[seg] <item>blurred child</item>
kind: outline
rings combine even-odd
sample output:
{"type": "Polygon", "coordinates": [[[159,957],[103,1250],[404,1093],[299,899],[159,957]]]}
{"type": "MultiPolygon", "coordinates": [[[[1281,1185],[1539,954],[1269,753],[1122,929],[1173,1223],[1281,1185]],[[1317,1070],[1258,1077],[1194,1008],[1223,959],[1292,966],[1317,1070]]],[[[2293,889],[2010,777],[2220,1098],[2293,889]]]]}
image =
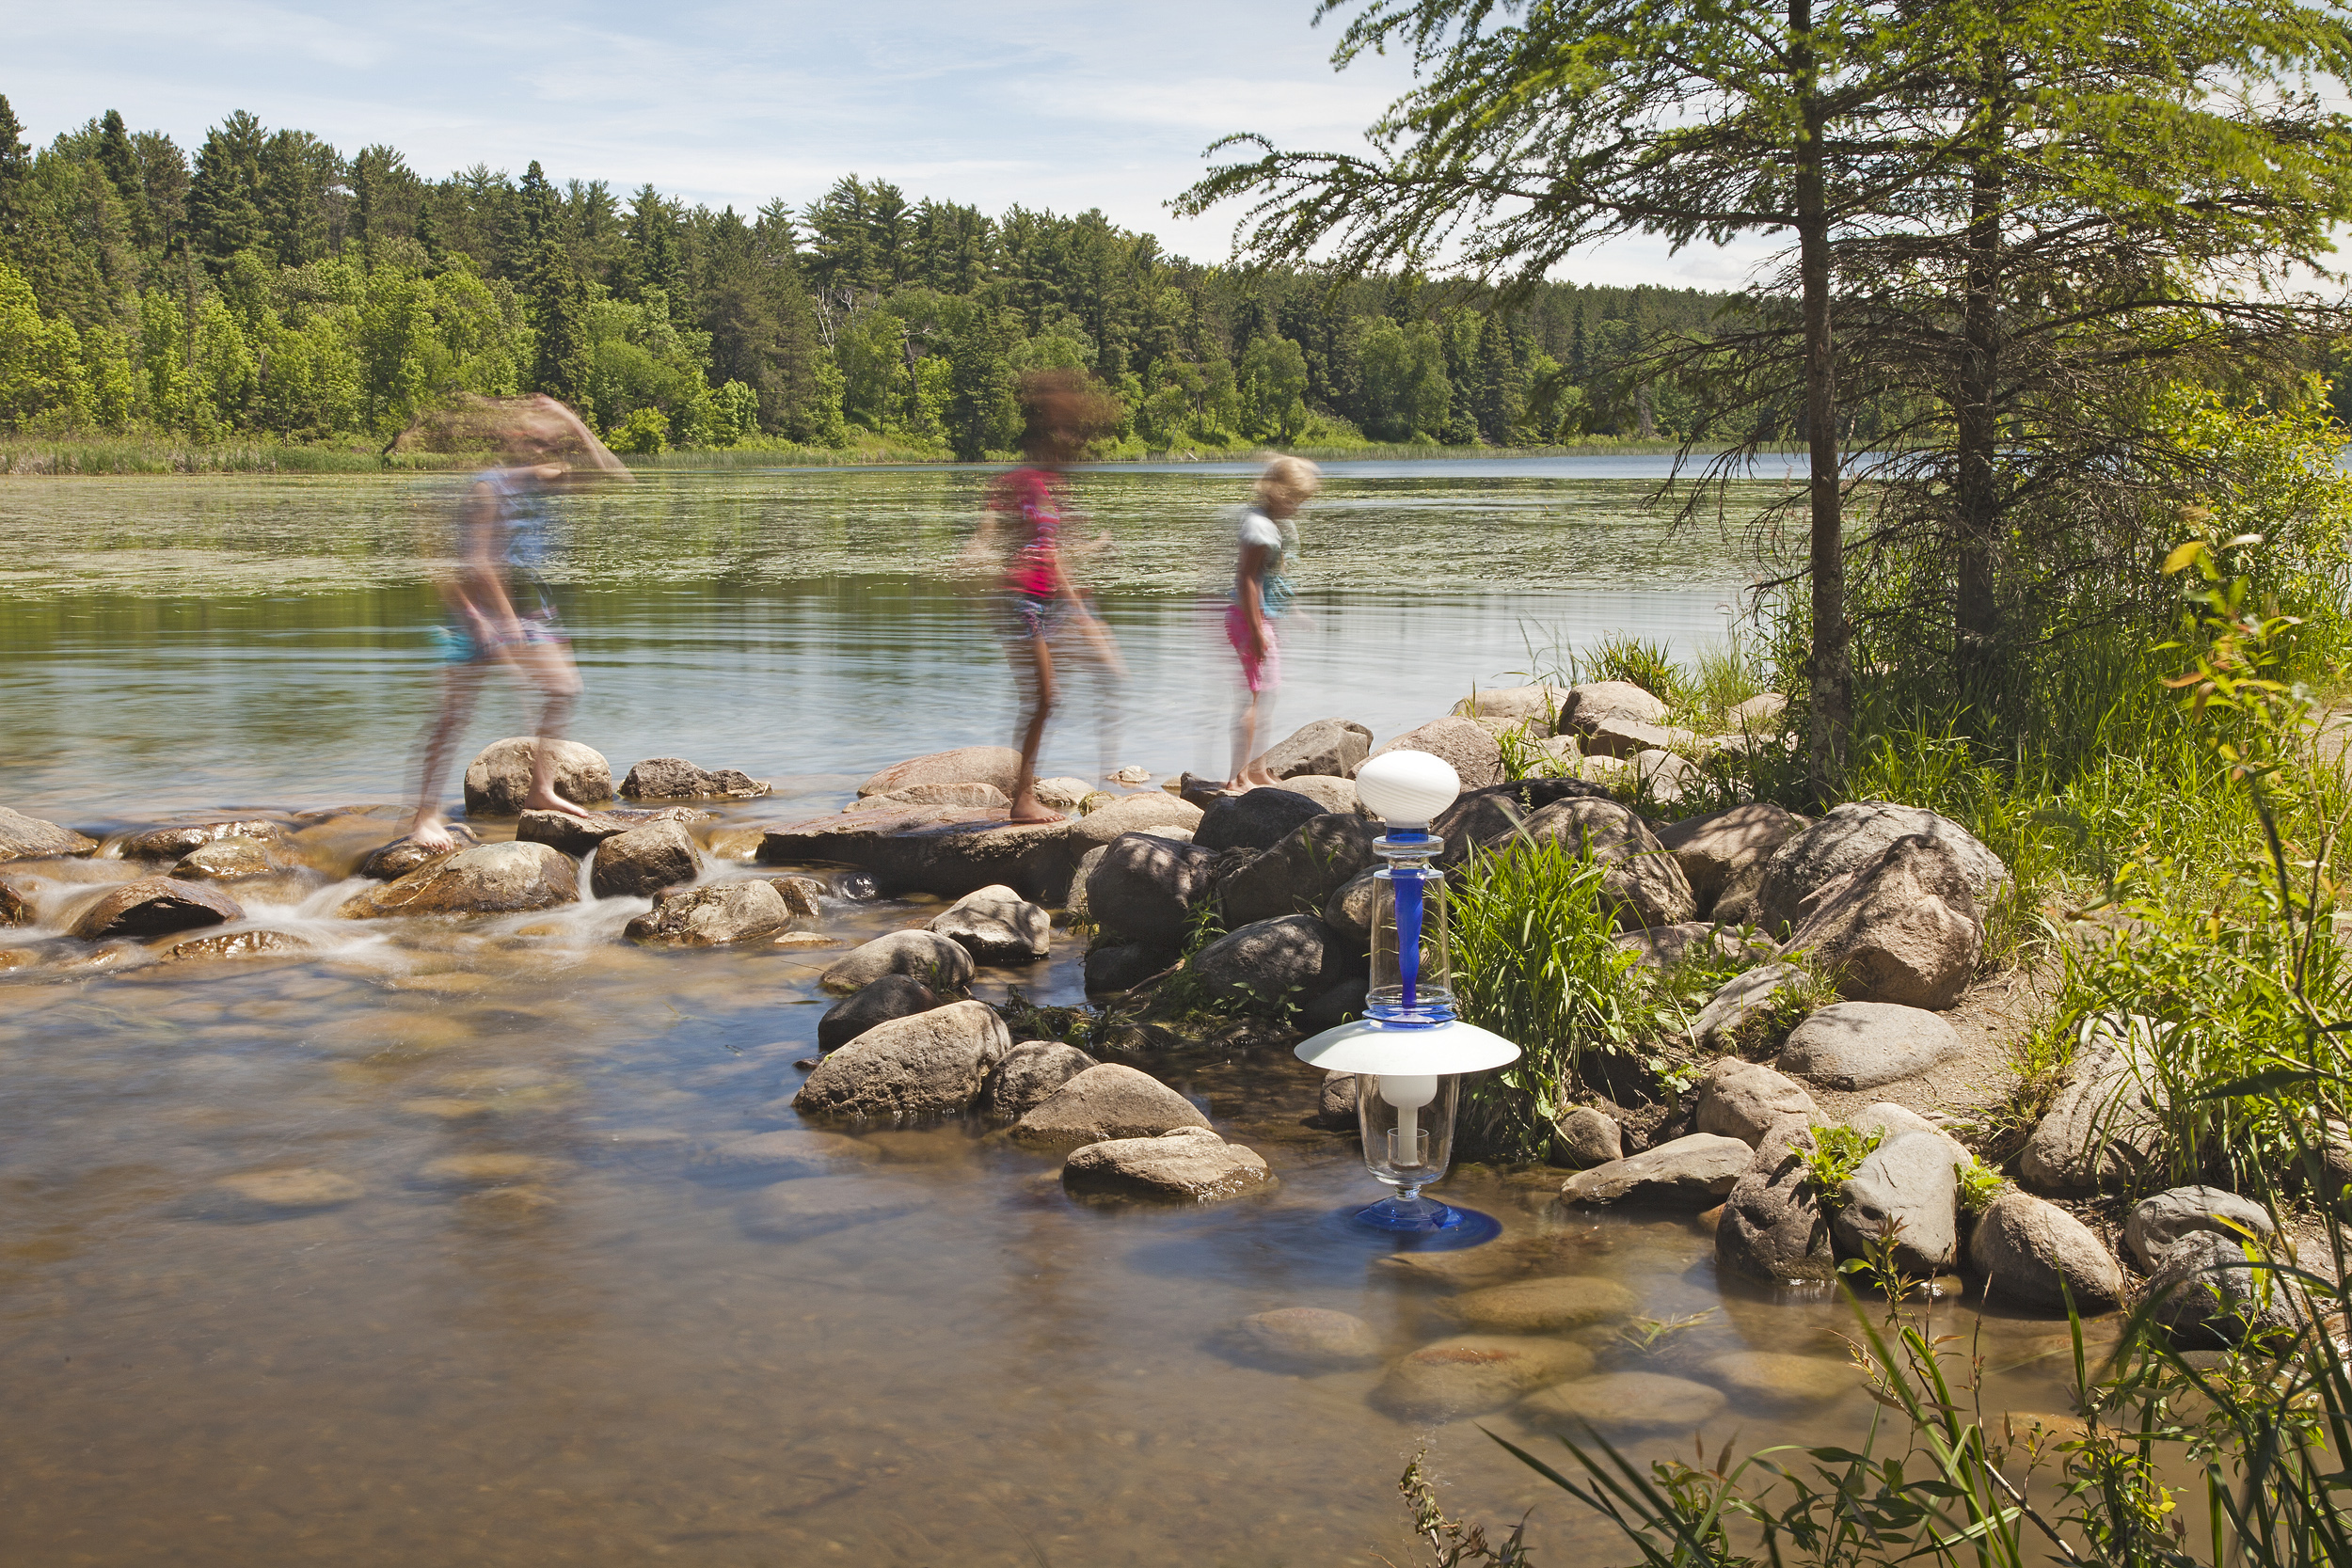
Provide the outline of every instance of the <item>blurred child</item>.
{"type": "Polygon", "coordinates": [[[1224,617],[1227,637],[1239,657],[1246,698],[1233,726],[1232,775],[1224,787],[1228,795],[1277,784],[1255,749],[1262,730],[1270,725],[1275,696],[1280,682],[1279,648],[1275,625],[1290,609],[1295,592],[1282,569],[1297,553],[1296,514],[1320,487],[1320,470],[1311,461],[1279,454],[1269,459],[1256,483],[1255,504],[1239,510],[1236,519],[1237,551],[1231,599],[1224,617]]]}

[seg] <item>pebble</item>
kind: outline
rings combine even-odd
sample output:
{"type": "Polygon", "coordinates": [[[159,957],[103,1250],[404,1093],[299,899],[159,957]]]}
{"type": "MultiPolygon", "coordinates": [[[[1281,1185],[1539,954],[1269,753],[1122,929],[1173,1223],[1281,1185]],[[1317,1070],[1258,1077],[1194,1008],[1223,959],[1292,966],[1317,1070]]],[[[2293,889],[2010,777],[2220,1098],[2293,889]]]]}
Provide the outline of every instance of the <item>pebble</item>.
{"type": "Polygon", "coordinates": [[[1727,1403],[1724,1392],[1704,1384],[1656,1373],[1625,1371],[1565,1383],[1535,1392],[1521,1402],[1519,1412],[1535,1424],[1564,1430],[1573,1437],[1581,1423],[1603,1429],[1694,1429],[1720,1413],[1727,1403]]]}

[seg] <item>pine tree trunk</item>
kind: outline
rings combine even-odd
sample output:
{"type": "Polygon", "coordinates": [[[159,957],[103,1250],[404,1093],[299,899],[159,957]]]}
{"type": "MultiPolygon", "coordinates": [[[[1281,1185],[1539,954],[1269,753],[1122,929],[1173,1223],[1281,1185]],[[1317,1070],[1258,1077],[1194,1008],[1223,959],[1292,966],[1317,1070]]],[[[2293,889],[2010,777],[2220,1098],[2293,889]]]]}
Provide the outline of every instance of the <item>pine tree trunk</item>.
{"type": "Polygon", "coordinates": [[[1789,0],[1792,54],[1805,123],[1794,171],[1804,349],[1805,420],[1809,455],[1810,561],[1813,640],[1810,700],[1809,771],[1812,793],[1823,808],[1833,801],[1842,779],[1851,719],[1851,684],[1850,633],[1845,602],[1839,452],[1836,420],[1834,344],[1829,311],[1831,278],[1828,215],[1823,168],[1824,110],[1818,88],[1808,0],[1789,0]]]}

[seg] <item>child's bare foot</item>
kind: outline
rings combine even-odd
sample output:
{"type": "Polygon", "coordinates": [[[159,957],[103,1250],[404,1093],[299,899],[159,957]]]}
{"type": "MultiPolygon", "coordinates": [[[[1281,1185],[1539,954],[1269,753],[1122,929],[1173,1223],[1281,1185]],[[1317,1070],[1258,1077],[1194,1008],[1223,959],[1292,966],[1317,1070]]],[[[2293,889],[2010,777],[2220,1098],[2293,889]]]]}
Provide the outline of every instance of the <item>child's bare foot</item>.
{"type": "Polygon", "coordinates": [[[408,836],[409,842],[416,847],[437,854],[454,850],[458,846],[442,819],[436,816],[428,818],[421,817],[412,824],[408,836]]]}
{"type": "Polygon", "coordinates": [[[1015,824],[1037,824],[1067,821],[1066,816],[1042,806],[1031,791],[1024,791],[1012,800],[1009,814],[1009,821],[1015,824]]]}
{"type": "Polygon", "coordinates": [[[526,798],[523,804],[525,810],[558,812],[584,819],[591,818],[595,814],[549,790],[533,789],[526,798]]]}

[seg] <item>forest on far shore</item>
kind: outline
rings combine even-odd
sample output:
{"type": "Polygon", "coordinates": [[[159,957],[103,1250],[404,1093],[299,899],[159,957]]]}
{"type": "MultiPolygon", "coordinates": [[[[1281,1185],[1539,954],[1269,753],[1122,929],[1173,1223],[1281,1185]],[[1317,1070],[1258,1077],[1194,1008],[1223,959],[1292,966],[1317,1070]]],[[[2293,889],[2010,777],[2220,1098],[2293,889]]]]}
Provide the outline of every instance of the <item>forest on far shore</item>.
{"type": "Polygon", "coordinates": [[[0,429],[56,436],[146,432],[194,440],[386,441],[453,394],[546,391],[571,404],[625,451],[778,444],[844,447],[873,437],[970,458],[1007,451],[1017,437],[1016,377],[1025,368],[1085,367],[1120,397],[1120,452],[1380,442],[1520,448],[1596,436],[1693,436],[1694,402],[1635,372],[1636,346],[1661,332],[1701,334],[1728,296],[1688,290],[1545,284],[1511,305],[1401,277],[1338,280],[1310,268],[1241,271],[1185,260],[1092,211],[1072,216],[1015,206],[998,216],[850,174],[803,209],[774,199],[751,214],[688,204],[646,185],[624,198],[601,180],[550,179],[534,161],[517,178],[481,165],[434,180],[382,145],[346,154],[312,135],[231,113],[190,154],[164,132],[133,132],[114,109],[34,149],[0,97],[0,429]]]}

